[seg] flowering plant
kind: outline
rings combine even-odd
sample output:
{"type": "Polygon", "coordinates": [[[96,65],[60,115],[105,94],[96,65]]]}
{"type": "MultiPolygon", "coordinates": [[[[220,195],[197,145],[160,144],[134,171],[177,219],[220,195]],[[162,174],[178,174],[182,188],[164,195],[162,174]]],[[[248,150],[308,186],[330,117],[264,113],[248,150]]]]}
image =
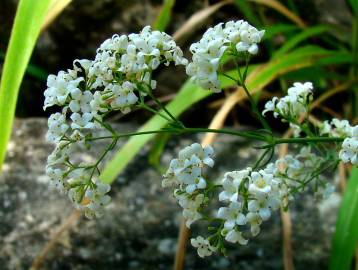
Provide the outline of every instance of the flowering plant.
{"type": "Polygon", "coordinates": [[[288,89],[286,97],[275,97],[266,103],[264,111],[260,111],[246,84],[250,58],[259,52],[259,45],[264,33],[242,20],[218,24],[205,32],[200,41],[191,45],[192,60],[188,61],[171,36],[159,31],[152,31],[148,25],[139,34],[115,35],[101,44],[94,60],[75,60],[72,69],[48,77],[44,108],[56,106],[61,108],[61,112],[56,112],[49,117],[47,139],[57,145],[48,159],[46,170],[52,185],[68,195],[78,209],[82,209],[87,217],[100,217],[110,200],[108,194],[111,187],[98,179],[101,164],[107,153],[113,149],[120,138],[155,133],[167,133],[178,134],[208,132],[227,134],[245,138],[259,142],[262,154],[252,166],[225,173],[222,180],[210,180],[206,175],[207,169],[214,166],[214,149],[210,146],[205,146],[195,143],[182,149],[176,158],[171,161],[162,181],[163,188],[173,188],[173,194],[182,208],[187,227],[200,220],[208,222],[208,237],[199,236],[190,240],[192,245],[197,248],[199,256],[204,257],[216,252],[226,253],[226,242],[246,245],[250,238],[259,234],[263,222],[268,220],[274,211],[287,208],[295,194],[311,188],[317,195],[328,196],[334,188],[324,177],[324,172],[335,169],[340,161],[357,165],[358,139],[358,126],[351,126],[348,121],[335,119],[325,121],[317,127],[309,122],[310,107],[314,96],[314,88],[311,82],[296,82],[288,89]],[[210,92],[221,92],[221,87],[218,75],[223,75],[242,88],[251,103],[252,110],[264,128],[252,131],[239,131],[228,129],[209,129],[184,126],[154,95],[157,82],[153,78],[153,72],[161,65],[167,66],[172,64],[184,66],[194,82],[210,92]],[[118,133],[107,120],[107,116],[114,111],[129,113],[135,107],[147,110],[164,118],[169,123],[162,129],[142,132],[118,133]],[[84,161],[75,160],[72,155],[78,147],[89,147],[96,140],[111,140],[95,162],[90,165],[84,161]],[[295,131],[295,138],[282,138],[275,136],[265,116],[269,113],[290,125],[295,131]],[[276,146],[285,143],[303,146],[297,154],[290,154],[273,161],[276,146]],[[208,207],[216,195],[223,206],[216,210],[214,217],[208,213],[208,207]],[[225,62],[231,62],[235,65],[237,74],[233,76],[224,70],[225,62]],[[153,100],[162,110],[155,110],[144,102],[148,98],[153,100]],[[102,129],[109,135],[96,137],[93,131],[102,129]]]}

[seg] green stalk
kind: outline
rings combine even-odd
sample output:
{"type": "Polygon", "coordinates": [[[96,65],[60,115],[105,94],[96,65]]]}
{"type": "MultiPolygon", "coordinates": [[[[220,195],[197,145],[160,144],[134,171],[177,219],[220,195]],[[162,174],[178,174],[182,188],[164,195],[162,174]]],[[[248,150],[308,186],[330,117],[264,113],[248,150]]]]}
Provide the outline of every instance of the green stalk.
{"type": "Polygon", "coordinates": [[[166,128],[158,130],[125,133],[119,134],[115,134],[111,136],[106,136],[90,138],[89,137],[88,141],[92,141],[104,139],[108,139],[128,137],[141,135],[163,133],[185,134],[196,133],[214,133],[231,135],[245,138],[259,141],[271,143],[272,144],[262,147],[266,148],[285,143],[298,143],[321,142],[325,143],[338,142],[342,142],[345,138],[327,137],[319,137],[297,138],[292,138],[282,139],[269,136],[270,137],[259,135],[253,134],[249,132],[243,131],[237,131],[225,129],[194,128],[182,127],[184,128],[166,128]]]}

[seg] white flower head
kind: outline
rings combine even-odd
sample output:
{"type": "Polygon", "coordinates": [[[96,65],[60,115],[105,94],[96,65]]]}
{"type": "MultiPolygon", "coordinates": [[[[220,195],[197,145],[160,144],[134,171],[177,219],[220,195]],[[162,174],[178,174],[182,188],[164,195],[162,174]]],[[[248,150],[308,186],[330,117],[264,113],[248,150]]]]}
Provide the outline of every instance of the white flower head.
{"type": "Polygon", "coordinates": [[[281,98],[274,97],[273,99],[269,101],[265,104],[265,108],[262,114],[264,115],[271,110],[276,118],[280,116],[284,121],[291,120],[297,120],[300,115],[307,113],[307,109],[309,105],[312,100],[313,90],[313,86],[311,82],[299,83],[301,82],[295,82],[292,87],[288,88],[288,95],[281,98]]]}
{"type": "Polygon", "coordinates": [[[193,54],[192,61],[187,65],[186,72],[195,82],[203,88],[216,92],[221,92],[221,86],[218,77],[218,73],[221,59],[225,52],[229,48],[236,48],[237,53],[257,54],[258,50],[257,42],[258,44],[263,37],[264,31],[259,31],[254,27],[248,24],[247,22],[241,20],[236,22],[230,21],[225,24],[221,23],[207,30],[199,41],[190,45],[190,50],[193,54]]]}

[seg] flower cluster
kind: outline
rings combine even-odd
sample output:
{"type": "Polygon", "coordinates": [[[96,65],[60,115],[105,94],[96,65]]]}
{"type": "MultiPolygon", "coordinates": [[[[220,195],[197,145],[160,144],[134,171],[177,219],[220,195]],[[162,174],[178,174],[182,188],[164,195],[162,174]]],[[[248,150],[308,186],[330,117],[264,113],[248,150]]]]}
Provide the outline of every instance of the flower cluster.
{"type": "Polygon", "coordinates": [[[230,53],[236,56],[242,52],[250,54],[256,54],[258,51],[257,43],[259,43],[264,35],[264,30],[260,31],[243,20],[237,21],[230,21],[225,24],[221,23],[212,28],[209,28],[204,34],[200,41],[191,45],[190,50],[193,54],[191,63],[189,63],[186,69],[187,74],[192,77],[195,82],[202,87],[213,91],[214,92],[220,92],[221,90],[220,83],[218,79],[218,72],[220,64],[220,60],[226,51],[230,50],[230,53]]]}
{"type": "Polygon", "coordinates": [[[251,168],[243,170],[230,172],[226,173],[222,182],[224,190],[219,195],[219,200],[229,202],[229,206],[219,208],[217,216],[225,221],[224,226],[221,232],[227,242],[238,243],[242,245],[246,245],[248,240],[243,237],[241,227],[247,225],[249,225],[252,236],[256,236],[260,231],[260,226],[262,222],[269,219],[271,212],[277,210],[280,206],[284,198],[287,197],[287,187],[283,179],[274,175],[270,167],[263,170],[253,172],[251,168]]]}
{"type": "Polygon", "coordinates": [[[210,145],[203,148],[199,143],[195,143],[180,151],[178,158],[172,160],[166,173],[164,174],[162,184],[163,187],[175,187],[174,191],[174,195],[183,209],[183,214],[186,219],[186,224],[188,229],[192,223],[201,218],[201,214],[199,212],[200,208],[205,202],[205,195],[201,192],[207,188],[207,183],[202,174],[203,167],[206,165],[210,167],[214,166],[214,161],[212,157],[214,153],[213,149],[210,145]]]}
{"type": "Polygon", "coordinates": [[[355,127],[351,126],[347,120],[332,119],[331,122],[325,120],[320,128],[320,135],[327,135],[331,137],[343,137],[345,138],[342,144],[342,148],[339,153],[340,159],[345,163],[351,162],[354,165],[358,165],[358,125],[354,126],[355,127]]]}
{"type": "Polygon", "coordinates": [[[281,98],[274,97],[273,99],[269,101],[265,104],[265,108],[262,114],[265,115],[266,112],[272,111],[275,117],[280,117],[284,120],[292,123],[296,123],[298,118],[302,114],[307,114],[309,109],[309,105],[312,100],[313,91],[313,86],[311,82],[307,82],[303,83],[295,82],[292,87],[289,88],[287,95],[281,98]]]}
{"type": "Polygon", "coordinates": [[[104,41],[98,49],[94,60],[74,60],[73,68],[66,71],[61,71],[56,75],[49,75],[47,81],[47,88],[44,93],[45,97],[44,109],[54,106],[61,107],[62,111],[54,113],[49,117],[48,124],[49,129],[46,136],[49,141],[56,143],[56,147],[53,153],[48,157],[47,173],[53,185],[63,191],[68,193],[77,208],[83,209],[88,217],[100,216],[104,205],[108,204],[110,198],[105,194],[110,190],[109,185],[101,183],[95,176],[99,172],[98,163],[91,165],[76,162],[70,158],[75,146],[88,145],[88,140],[93,134],[93,130],[103,128],[110,129],[104,121],[104,116],[113,111],[130,112],[132,107],[138,104],[139,100],[156,88],[156,81],[152,79],[152,72],[161,64],[168,65],[173,62],[177,65],[186,65],[188,61],[184,58],[181,50],[170,36],[160,31],[152,31],[148,25],[139,34],[121,35],[115,35],[111,38],[104,41]]]}
{"type": "MultiPolygon", "coordinates": [[[[191,240],[193,246],[197,248],[200,257],[209,256],[217,250],[222,251],[223,241],[219,240],[220,237],[231,243],[238,243],[245,246],[248,242],[248,238],[258,235],[261,229],[261,224],[270,218],[273,212],[281,207],[285,209],[290,201],[297,192],[302,192],[311,186],[318,196],[325,197],[334,191],[334,187],[324,180],[320,174],[314,175],[320,167],[324,167],[326,160],[313,153],[310,147],[303,147],[296,156],[287,155],[267,165],[262,170],[254,170],[249,167],[243,170],[226,172],[219,185],[214,185],[215,188],[221,187],[223,190],[218,194],[219,201],[228,204],[217,209],[217,214],[213,220],[222,220],[221,224],[214,233],[207,238],[200,236],[191,240]]],[[[203,206],[208,204],[210,199],[205,191],[208,182],[202,176],[202,167],[206,165],[213,166],[212,155],[213,151],[211,147],[202,148],[199,144],[195,143],[185,148],[179,152],[179,158],[171,161],[168,171],[164,176],[163,183],[164,187],[172,186],[177,187],[174,191],[174,195],[183,209],[183,215],[186,219],[186,224],[188,228],[193,222],[202,218],[203,206]]]]}

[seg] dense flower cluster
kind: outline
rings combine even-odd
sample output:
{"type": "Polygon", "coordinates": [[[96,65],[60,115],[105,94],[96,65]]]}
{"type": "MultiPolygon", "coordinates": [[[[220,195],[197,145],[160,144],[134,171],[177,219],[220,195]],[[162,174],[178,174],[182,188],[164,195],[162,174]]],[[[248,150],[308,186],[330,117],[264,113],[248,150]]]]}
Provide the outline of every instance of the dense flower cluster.
{"type": "Polygon", "coordinates": [[[264,30],[260,31],[243,20],[237,21],[230,21],[225,24],[221,23],[206,31],[200,41],[191,45],[190,50],[193,54],[191,63],[189,63],[186,69],[187,74],[192,77],[195,82],[205,89],[211,90],[214,92],[220,92],[221,90],[220,83],[218,79],[218,72],[220,64],[220,60],[226,51],[233,50],[231,53],[237,57],[238,53],[243,52],[251,54],[256,54],[258,51],[257,43],[260,42],[264,34],[264,30]]]}
{"type": "Polygon", "coordinates": [[[50,141],[56,143],[56,147],[53,153],[48,157],[47,173],[53,185],[68,194],[77,207],[84,210],[88,217],[101,215],[103,206],[109,203],[108,193],[110,186],[95,179],[99,164],[89,165],[74,162],[70,157],[76,145],[84,145],[87,137],[91,137],[94,129],[105,127],[103,117],[111,111],[119,110],[123,113],[128,113],[134,105],[138,103],[140,96],[144,97],[156,87],[156,81],[152,79],[152,73],[160,64],[169,65],[172,61],[177,65],[186,65],[187,61],[183,56],[182,51],[171,37],[163,32],[153,31],[148,25],[139,34],[121,35],[115,35],[101,44],[94,60],[74,60],[73,68],[66,71],[61,71],[56,75],[49,75],[45,95],[44,109],[54,106],[62,107],[62,112],[55,113],[50,116],[48,122],[49,129],[46,138],[50,141]]]}
{"type": "Polygon", "coordinates": [[[163,187],[175,187],[174,191],[174,195],[183,209],[183,214],[186,219],[186,224],[188,229],[192,223],[201,218],[199,211],[200,208],[204,203],[205,196],[201,192],[206,189],[207,183],[202,174],[203,167],[206,165],[212,167],[214,164],[212,157],[214,153],[213,149],[210,145],[203,148],[199,143],[195,143],[180,151],[178,158],[172,160],[166,173],[164,174],[162,184],[163,187]]]}
{"type": "MultiPolygon", "coordinates": [[[[250,236],[254,237],[260,233],[262,223],[270,218],[273,212],[281,207],[286,208],[289,201],[293,199],[294,194],[305,190],[310,186],[321,197],[326,197],[335,190],[321,175],[314,174],[326,161],[312,152],[310,147],[303,147],[296,156],[287,155],[273,163],[269,163],[265,168],[254,172],[250,167],[243,170],[227,172],[219,183],[223,190],[218,195],[220,201],[228,204],[224,207],[220,207],[215,218],[223,221],[222,226],[218,228],[218,233],[228,242],[246,245],[250,236]]],[[[180,151],[178,159],[173,159],[163,180],[163,187],[179,187],[174,190],[174,195],[183,209],[183,213],[188,227],[195,221],[202,219],[204,208],[209,202],[209,198],[204,191],[207,186],[207,182],[202,176],[201,168],[205,165],[213,166],[214,162],[211,157],[213,152],[211,147],[202,148],[199,144],[193,144],[180,151]]],[[[210,256],[215,251],[220,250],[219,241],[215,239],[217,233],[206,238],[200,236],[191,240],[193,246],[197,248],[200,257],[210,256]]]]}
{"type": "Polygon", "coordinates": [[[332,119],[331,121],[324,121],[320,129],[320,135],[327,135],[331,137],[344,137],[345,139],[342,144],[342,148],[339,153],[340,159],[345,163],[351,163],[354,165],[358,165],[358,125],[354,126],[355,127],[351,126],[347,120],[332,119]]]}
{"type": "MultiPolygon", "coordinates": [[[[52,113],[48,120],[47,140],[56,144],[54,151],[48,156],[46,172],[52,186],[64,193],[66,193],[77,209],[83,210],[87,218],[102,216],[104,206],[111,202],[108,193],[111,187],[97,179],[100,173],[99,165],[104,157],[115,145],[120,137],[105,120],[105,116],[113,111],[129,113],[135,105],[154,111],[143,103],[146,96],[153,98],[152,92],[156,87],[156,81],[152,79],[153,71],[163,64],[167,66],[171,63],[186,66],[186,72],[201,87],[217,92],[221,90],[218,75],[221,71],[220,62],[224,54],[235,58],[235,62],[242,56],[248,62],[249,56],[258,53],[258,44],[265,33],[241,20],[219,24],[207,30],[200,41],[189,46],[193,56],[190,63],[183,57],[183,53],[170,36],[160,31],[152,31],[148,25],[139,34],[115,35],[102,43],[98,49],[94,60],[75,60],[72,69],[61,71],[56,75],[49,75],[45,95],[44,109],[54,106],[61,107],[61,112],[52,113]],[[87,164],[74,158],[74,153],[78,147],[90,147],[90,141],[112,137],[112,141],[100,156],[98,160],[92,164],[87,164]],[[104,128],[113,135],[94,139],[94,130],[104,128]]],[[[192,246],[196,247],[200,257],[210,256],[215,251],[225,252],[225,242],[246,245],[250,238],[260,234],[262,223],[270,218],[273,212],[281,208],[285,209],[296,193],[309,189],[322,197],[327,197],[335,188],[323,178],[322,173],[326,168],[335,168],[339,161],[336,154],[329,150],[324,158],[314,154],[329,148],[317,143],[322,141],[308,123],[301,124],[298,118],[302,115],[308,116],[313,94],[313,87],[311,82],[302,83],[296,82],[289,88],[286,96],[268,101],[262,114],[272,111],[275,117],[289,123],[294,130],[295,136],[300,136],[302,129],[308,138],[295,139],[294,142],[309,143],[310,147],[302,147],[298,154],[285,156],[271,163],[261,165],[269,151],[265,151],[254,167],[225,173],[220,182],[210,181],[203,175],[206,167],[214,167],[213,148],[195,143],[181,150],[177,158],[172,160],[167,171],[163,176],[162,187],[173,187],[173,194],[182,209],[188,229],[197,220],[204,219],[214,225],[207,228],[213,233],[206,238],[201,236],[191,239],[192,246]],[[219,188],[218,201],[222,206],[215,211],[215,217],[211,217],[207,208],[213,195],[219,188]],[[316,145],[315,150],[311,150],[311,145],[316,145]]],[[[348,121],[334,119],[330,121],[325,121],[319,129],[320,135],[334,138],[324,138],[324,142],[343,142],[339,154],[339,159],[346,163],[358,164],[358,126],[351,126],[348,121]]],[[[259,140],[268,143],[261,148],[266,148],[274,153],[274,145],[288,141],[276,139],[269,131],[261,130],[234,134],[259,140]]],[[[177,121],[164,107],[164,112],[174,120],[173,124],[159,131],[183,132],[203,129],[186,128],[177,121]]],[[[238,69],[239,78],[238,84],[243,86],[245,78],[238,69]]],[[[167,120],[166,115],[153,111],[167,120]]],[[[146,133],[158,133],[155,129],[146,133]]],[[[259,116],[265,126],[265,119],[259,116]]],[[[227,133],[222,130],[214,132],[227,133]]],[[[135,135],[131,133],[124,136],[135,135]]]]}
{"type": "Polygon", "coordinates": [[[312,94],[313,86],[311,82],[307,82],[303,83],[295,82],[292,87],[288,88],[288,95],[281,98],[274,97],[271,101],[269,101],[265,104],[265,108],[263,112],[263,116],[267,112],[272,111],[275,117],[280,117],[284,120],[295,123],[300,115],[308,112],[308,106],[312,99],[312,94]]]}

